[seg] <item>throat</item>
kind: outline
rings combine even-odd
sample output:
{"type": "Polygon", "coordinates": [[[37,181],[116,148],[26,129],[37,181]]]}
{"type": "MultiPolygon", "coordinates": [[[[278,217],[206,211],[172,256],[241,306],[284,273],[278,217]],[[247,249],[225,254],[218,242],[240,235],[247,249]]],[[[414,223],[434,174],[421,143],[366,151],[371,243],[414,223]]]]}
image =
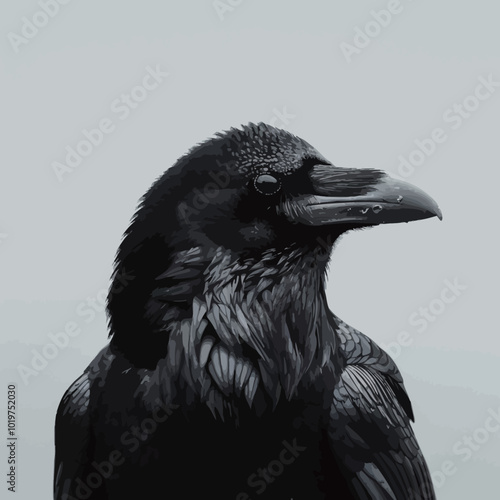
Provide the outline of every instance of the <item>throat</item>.
{"type": "MultiPolygon", "coordinates": [[[[316,253],[294,248],[286,253],[269,251],[257,258],[236,256],[220,247],[211,256],[202,273],[203,279],[189,309],[177,315],[167,326],[169,334],[167,356],[158,363],[168,380],[175,380],[174,386],[187,388],[182,392],[172,387],[173,392],[183,399],[182,403],[201,400],[207,404],[216,417],[226,418],[250,407],[258,413],[274,408],[282,398],[293,399],[302,383],[318,377],[330,361],[335,351],[335,338],[327,320],[327,308],[324,290],[324,273],[327,259],[316,253]]],[[[172,275],[168,270],[163,276],[172,275]]]]}

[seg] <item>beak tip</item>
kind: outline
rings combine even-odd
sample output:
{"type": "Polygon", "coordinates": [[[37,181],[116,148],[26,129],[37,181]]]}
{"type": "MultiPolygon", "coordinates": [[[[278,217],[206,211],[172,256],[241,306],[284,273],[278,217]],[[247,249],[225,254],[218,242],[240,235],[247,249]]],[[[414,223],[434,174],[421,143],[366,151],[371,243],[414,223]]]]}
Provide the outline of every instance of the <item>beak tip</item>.
{"type": "Polygon", "coordinates": [[[442,212],[437,203],[432,197],[420,189],[405,182],[399,185],[400,192],[404,192],[405,196],[403,198],[408,203],[406,207],[420,212],[425,214],[424,218],[437,217],[441,222],[443,218],[442,212]]]}
{"type": "Polygon", "coordinates": [[[442,212],[438,205],[434,202],[434,206],[431,213],[432,213],[432,216],[434,216],[438,218],[441,222],[443,219],[443,217],[442,212]]]}

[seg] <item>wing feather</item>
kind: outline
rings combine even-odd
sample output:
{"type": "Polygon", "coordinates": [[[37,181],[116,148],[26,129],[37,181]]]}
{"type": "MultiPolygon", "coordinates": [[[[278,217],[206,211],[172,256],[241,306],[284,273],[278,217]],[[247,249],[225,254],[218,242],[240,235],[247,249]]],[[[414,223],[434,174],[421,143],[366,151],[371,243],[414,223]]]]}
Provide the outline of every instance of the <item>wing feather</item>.
{"type": "Polygon", "coordinates": [[[71,497],[71,495],[76,495],[74,490],[75,486],[74,479],[80,477],[84,477],[84,468],[88,461],[87,455],[91,446],[91,439],[89,409],[90,393],[90,382],[88,373],[83,373],[70,387],[63,396],[56,415],[55,438],[55,448],[56,446],[54,477],[54,499],[58,500],[71,497]]]}
{"type": "Polygon", "coordinates": [[[386,500],[435,499],[429,471],[410,425],[409,419],[384,375],[371,368],[358,365],[349,365],[345,368],[334,394],[334,401],[330,414],[330,437],[334,451],[353,478],[353,484],[357,492],[366,490],[366,494],[360,495],[361,499],[369,499],[378,498],[386,500]]]}
{"type": "Polygon", "coordinates": [[[353,489],[361,500],[434,500],[435,496],[429,471],[412,429],[413,412],[403,384],[403,380],[393,360],[370,339],[336,318],[337,330],[347,363],[334,390],[333,401],[330,413],[329,437],[335,454],[351,479],[353,489]]]}

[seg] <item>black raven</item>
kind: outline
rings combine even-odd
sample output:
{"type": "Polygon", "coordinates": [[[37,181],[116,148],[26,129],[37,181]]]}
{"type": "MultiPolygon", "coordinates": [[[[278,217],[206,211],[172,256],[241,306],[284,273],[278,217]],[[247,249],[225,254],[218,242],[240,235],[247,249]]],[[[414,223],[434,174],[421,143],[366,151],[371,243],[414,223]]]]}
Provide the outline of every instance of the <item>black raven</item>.
{"type": "Polygon", "coordinates": [[[404,222],[442,215],[437,205],[426,193],[379,170],[335,167],[305,141],[285,131],[263,124],[252,124],[220,134],[197,146],[163,174],[144,196],[118,250],[108,304],[111,341],[63,396],[56,418],[55,499],[261,499],[341,499],[426,500],[435,498],[428,469],[411,428],[412,408],[400,374],[392,359],[369,338],[343,322],[329,310],[325,293],[325,276],[330,253],[338,237],[347,230],[387,223],[404,222]]]}

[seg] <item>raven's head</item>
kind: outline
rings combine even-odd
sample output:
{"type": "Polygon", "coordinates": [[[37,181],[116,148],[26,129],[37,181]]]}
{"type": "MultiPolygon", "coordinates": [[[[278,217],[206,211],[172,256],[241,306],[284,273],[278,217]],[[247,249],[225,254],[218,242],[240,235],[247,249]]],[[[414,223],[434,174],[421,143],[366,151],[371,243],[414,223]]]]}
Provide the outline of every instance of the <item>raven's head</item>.
{"type": "Polygon", "coordinates": [[[113,284],[108,303],[113,343],[133,364],[160,371],[172,399],[202,400],[222,415],[237,408],[240,401],[263,408],[277,402],[282,392],[290,399],[304,377],[319,373],[335,354],[335,337],[323,319],[327,313],[324,292],[324,278],[327,260],[336,238],[348,229],[441,216],[438,206],[427,194],[409,184],[392,179],[380,170],[335,167],[306,142],[285,131],[262,124],[251,124],[239,130],[233,129],[196,147],[183,157],[158,180],[144,197],[118,251],[113,284]],[[133,280],[122,286],[123,276],[134,276],[133,280]]]}

